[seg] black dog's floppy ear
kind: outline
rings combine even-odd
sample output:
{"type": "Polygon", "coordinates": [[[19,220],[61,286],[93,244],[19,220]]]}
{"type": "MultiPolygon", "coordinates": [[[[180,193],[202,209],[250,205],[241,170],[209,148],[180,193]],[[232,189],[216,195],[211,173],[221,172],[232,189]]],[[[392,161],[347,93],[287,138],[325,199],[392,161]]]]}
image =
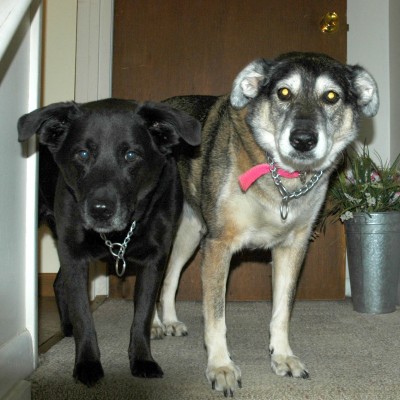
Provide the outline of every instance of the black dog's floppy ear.
{"type": "Polygon", "coordinates": [[[68,102],[64,103],[55,103],[50,105],[33,111],[20,117],[18,121],[18,140],[21,142],[27,140],[34,134],[38,134],[39,136],[40,143],[47,145],[51,151],[56,151],[64,140],[71,120],[79,111],[78,105],[73,102],[68,102]]]}
{"type": "Polygon", "coordinates": [[[171,107],[165,104],[152,102],[146,102],[138,108],[137,112],[144,120],[146,125],[153,137],[160,150],[167,153],[171,151],[171,148],[179,143],[179,138],[181,138],[190,145],[195,146],[200,145],[201,135],[201,126],[200,122],[186,113],[171,107]]]}

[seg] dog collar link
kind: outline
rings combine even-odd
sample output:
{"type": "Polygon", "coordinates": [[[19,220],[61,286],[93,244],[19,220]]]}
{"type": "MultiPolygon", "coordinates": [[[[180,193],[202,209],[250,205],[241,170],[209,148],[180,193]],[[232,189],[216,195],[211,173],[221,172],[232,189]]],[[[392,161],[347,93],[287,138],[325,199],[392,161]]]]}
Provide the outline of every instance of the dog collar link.
{"type": "Polygon", "coordinates": [[[130,240],[134,230],[136,227],[136,221],[133,221],[130,228],[128,233],[122,244],[120,243],[113,243],[108,239],[104,233],[100,233],[101,238],[104,240],[105,244],[109,248],[111,255],[116,259],[115,268],[116,276],[121,277],[124,275],[126,268],[126,262],[124,257],[126,249],[130,240]],[[121,264],[121,269],[119,268],[121,264]]]}
{"type": "Polygon", "coordinates": [[[321,177],[324,171],[317,171],[304,186],[293,192],[288,191],[282,182],[281,178],[295,178],[300,177],[302,183],[305,176],[305,173],[297,171],[291,172],[278,168],[277,167],[274,160],[267,154],[268,164],[260,164],[250,169],[250,170],[239,176],[239,184],[243,191],[247,191],[248,189],[257,179],[266,174],[271,173],[272,178],[274,183],[277,187],[282,197],[280,208],[280,213],[282,220],[286,220],[289,212],[289,201],[294,198],[298,198],[306,194],[314,187],[321,177]]]}

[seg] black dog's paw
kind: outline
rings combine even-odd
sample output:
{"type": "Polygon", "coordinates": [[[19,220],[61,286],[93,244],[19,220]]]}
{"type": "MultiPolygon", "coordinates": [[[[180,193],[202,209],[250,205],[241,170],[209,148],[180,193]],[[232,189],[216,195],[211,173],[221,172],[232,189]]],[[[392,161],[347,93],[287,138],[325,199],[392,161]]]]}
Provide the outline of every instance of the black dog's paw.
{"type": "Polygon", "coordinates": [[[76,381],[79,381],[89,387],[93,386],[104,376],[104,372],[100,361],[93,361],[89,362],[84,362],[78,363],[75,367],[73,375],[76,381]]]}
{"type": "Polygon", "coordinates": [[[147,360],[139,360],[135,359],[130,366],[132,375],[137,377],[150,378],[163,378],[163,372],[160,366],[156,362],[147,360]]]}
{"type": "Polygon", "coordinates": [[[63,333],[65,337],[69,337],[73,336],[73,327],[71,323],[66,323],[61,325],[62,333],[63,333]]]}

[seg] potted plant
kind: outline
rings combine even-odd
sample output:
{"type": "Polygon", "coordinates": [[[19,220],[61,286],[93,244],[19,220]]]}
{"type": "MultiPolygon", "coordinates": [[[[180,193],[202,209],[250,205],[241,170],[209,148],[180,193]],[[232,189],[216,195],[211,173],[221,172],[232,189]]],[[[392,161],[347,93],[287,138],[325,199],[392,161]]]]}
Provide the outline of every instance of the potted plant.
{"type": "Polygon", "coordinates": [[[374,313],[385,313],[395,311],[399,298],[400,250],[400,176],[399,172],[400,154],[392,165],[384,163],[377,154],[378,163],[374,161],[370,156],[368,148],[365,144],[361,150],[353,150],[345,156],[345,165],[333,180],[328,193],[328,201],[327,214],[334,216],[334,220],[340,219],[345,224],[348,263],[353,305],[354,309],[359,312],[374,313]]]}

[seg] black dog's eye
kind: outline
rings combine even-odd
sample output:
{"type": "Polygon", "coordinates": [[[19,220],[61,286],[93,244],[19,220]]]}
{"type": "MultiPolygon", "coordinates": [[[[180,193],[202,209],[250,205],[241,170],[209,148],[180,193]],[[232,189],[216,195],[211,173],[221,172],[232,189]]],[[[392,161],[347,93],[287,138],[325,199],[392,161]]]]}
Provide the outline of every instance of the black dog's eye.
{"type": "Polygon", "coordinates": [[[285,101],[286,101],[290,100],[292,96],[292,93],[288,88],[284,87],[282,88],[280,88],[277,93],[280,100],[285,101]]]}
{"type": "Polygon", "coordinates": [[[125,160],[129,162],[134,161],[137,156],[137,154],[133,151],[129,151],[127,152],[126,152],[125,156],[125,160]]]}
{"type": "Polygon", "coordinates": [[[89,151],[85,150],[80,150],[78,153],[79,158],[84,161],[86,161],[90,158],[90,154],[89,151]]]}
{"type": "Polygon", "coordinates": [[[335,92],[331,90],[323,94],[323,99],[326,103],[330,104],[334,104],[338,102],[340,98],[340,96],[335,92]]]}

